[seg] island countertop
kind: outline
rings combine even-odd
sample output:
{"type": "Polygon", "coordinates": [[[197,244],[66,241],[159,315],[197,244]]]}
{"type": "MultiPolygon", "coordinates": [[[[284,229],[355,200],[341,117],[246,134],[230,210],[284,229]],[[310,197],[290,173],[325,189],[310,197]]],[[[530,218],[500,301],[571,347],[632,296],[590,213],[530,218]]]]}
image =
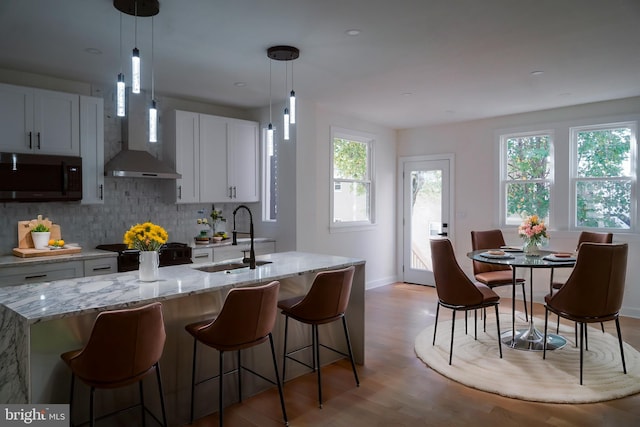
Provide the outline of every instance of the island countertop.
{"type": "Polygon", "coordinates": [[[364,260],[344,257],[296,252],[284,252],[258,256],[257,260],[272,261],[253,270],[246,268],[217,273],[209,273],[197,270],[197,268],[221,263],[171,266],[159,268],[159,280],[152,282],[143,282],[139,280],[137,271],[110,274],[101,276],[86,277],[0,288],[0,304],[26,320],[28,324],[109,309],[117,309],[154,301],[160,301],[210,291],[215,289],[223,291],[236,287],[251,285],[331,268],[339,268],[350,265],[364,264],[364,260]]]}

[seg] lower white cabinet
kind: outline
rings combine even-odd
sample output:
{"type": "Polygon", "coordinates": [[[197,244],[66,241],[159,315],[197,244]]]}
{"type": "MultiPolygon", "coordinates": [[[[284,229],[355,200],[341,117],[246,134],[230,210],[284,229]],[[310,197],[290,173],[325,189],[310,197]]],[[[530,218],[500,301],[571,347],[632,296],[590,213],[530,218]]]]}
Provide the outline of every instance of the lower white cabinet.
{"type": "Polygon", "coordinates": [[[117,257],[111,257],[109,258],[102,258],[86,260],[84,262],[84,277],[92,276],[115,273],[117,272],[117,257]]]}
{"type": "Polygon", "coordinates": [[[29,265],[21,266],[8,267],[0,269],[1,286],[18,285],[23,284],[83,277],[84,273],[84,266],[83,261],[71,261],[29,265]]]}
{"type": "MultiPolygon", "coordinates": [[[[249,257],[250,243],[248,242],[239,242],[237,246],[232,245],[215,248],[213,250],[213,260],[217,262],[234,259],[243,258],[243,251],[246,251],[246,256],[249,257]]],[[[254,249],[256,256],[276,252],[275,247],[275,241],[269,242],[254,242],[254,249]]]]}
{"type": "Polygon", "coordinates": [[[209,263],[213,262],[213,248],[192,248],[192,263],[197,264],[209,263]]]}

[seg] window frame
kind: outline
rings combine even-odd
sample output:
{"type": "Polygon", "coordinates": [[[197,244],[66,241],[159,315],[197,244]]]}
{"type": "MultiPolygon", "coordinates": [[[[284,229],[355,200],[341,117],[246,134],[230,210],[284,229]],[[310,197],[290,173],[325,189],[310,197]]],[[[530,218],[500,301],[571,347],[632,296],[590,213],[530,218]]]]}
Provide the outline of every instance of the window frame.
{"type": "Polygon", "coordinates": [[[329,193],[329,228],[330,232],[337,232],[367,230],[374,228],[376,224],[375,202],[376,198],[375,193],[375,135],[360,131],[331,126],[329,148],[330,163],[329,180],[330,178],[329,193]],[[334,196],[337,181],[343,182],[346,181],[362,183],[367,183],[369,187],[368,203],[369,217],[369,221],[346,221],[336,222],[333,220],[335,203],[334,196]],[[336,179],[334,175],[334,142],[336,138],[359,142],[367,145],[367,179],[360,180],[336,179]]]}
{"type": "Polygon", "coordinates": [[[505,228],[516,227],[520,224],[507,223],[507,186],[511,183],[530,183],[549,182],[549,207],[548,218],[544,219],[548,227],[552,220],[554,211],[555,175],[555,147],[556,139],[554,129],[540,129],[542,130],[524,131],[501,132],[498,139],[499,143],[499,157],[500,161],[499,174],[499,220],[500,226],[505,228]],[[518,138],[536,136],[542,136],[544,135],[548,136],[550,141],[549,156],[549,178],[541,180],[507,180],[507,163],[508,159],[507,148],[507,141],[512,138],[518,138]]]}
{"type": "Polygon", "coordinates": [[[637,139],[638,123],[634,120],[627,120],[627,121],[595,123],[569,127],[569,169],[570,173],[569,180],[569,226],[570,230],[583,231],[626,233],[635,233],[638,228],[637,219],[637,176],[638,154],[637,139]],[[604,180],[631,180],[629,221],[630,220],[629,228],[595,227],[579,226],[577,223],[577,188],[578,182],[601,181],[604,177],[578,177],[578,135],[581,131],[618,129],[623,127],[628,127],[631,131],[629,156],[630,154],[630,175],[627,177],[607,177],[604,180]]]}

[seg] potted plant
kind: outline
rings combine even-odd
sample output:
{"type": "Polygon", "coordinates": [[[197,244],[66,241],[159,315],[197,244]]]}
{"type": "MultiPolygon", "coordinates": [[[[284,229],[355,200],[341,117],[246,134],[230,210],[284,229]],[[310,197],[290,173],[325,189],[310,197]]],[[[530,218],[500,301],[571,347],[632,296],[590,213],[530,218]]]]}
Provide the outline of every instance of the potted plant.
{"type": "Polygon", "coordinates": [[[47,226],[42,223],[38,223],[36,226],[31,229],[31,234],[32,240],[34,244],[35,249],[46,249],[50,238],[50,230],[47,226]]]}

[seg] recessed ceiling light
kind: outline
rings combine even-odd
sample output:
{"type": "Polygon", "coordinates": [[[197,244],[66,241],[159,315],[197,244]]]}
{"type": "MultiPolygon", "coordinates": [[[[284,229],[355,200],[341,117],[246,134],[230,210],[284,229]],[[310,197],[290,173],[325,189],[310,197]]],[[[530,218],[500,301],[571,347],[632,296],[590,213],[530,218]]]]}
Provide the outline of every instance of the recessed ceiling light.
{"type": "Polygon", "coordinates": [[[348,29],[350,30],[346,30],[345,33],[350,36],[356,36],[360,34],[361,32],[361,30],[357,29],[348,29]]]}
{"type": "Polygon", "coordinates": [[[84,52],[91,54],[98,55],[102,54],[102,51],[100,49],[94,48],[87,48],[83,50],[86,51],[84,52]]]}
{"type": "Polygon", "coordinates": [[[408,97],[413,95],[413,93],[409,92],[404,92],[403,91],[402,96],[408,97]]]}
{"type": "Polygon", "coordinates": [[[239,87],[244,87],[246,86],[246,82],[236,82],[235,81],[234,86],[239,87]]]}
{"type": "Polygon", "coordinates": [[[531,72],[530,75],[535,76],[539,76],[545,73],[544,72],[544,71],[539,70],[535,70],[531,72]]]}

